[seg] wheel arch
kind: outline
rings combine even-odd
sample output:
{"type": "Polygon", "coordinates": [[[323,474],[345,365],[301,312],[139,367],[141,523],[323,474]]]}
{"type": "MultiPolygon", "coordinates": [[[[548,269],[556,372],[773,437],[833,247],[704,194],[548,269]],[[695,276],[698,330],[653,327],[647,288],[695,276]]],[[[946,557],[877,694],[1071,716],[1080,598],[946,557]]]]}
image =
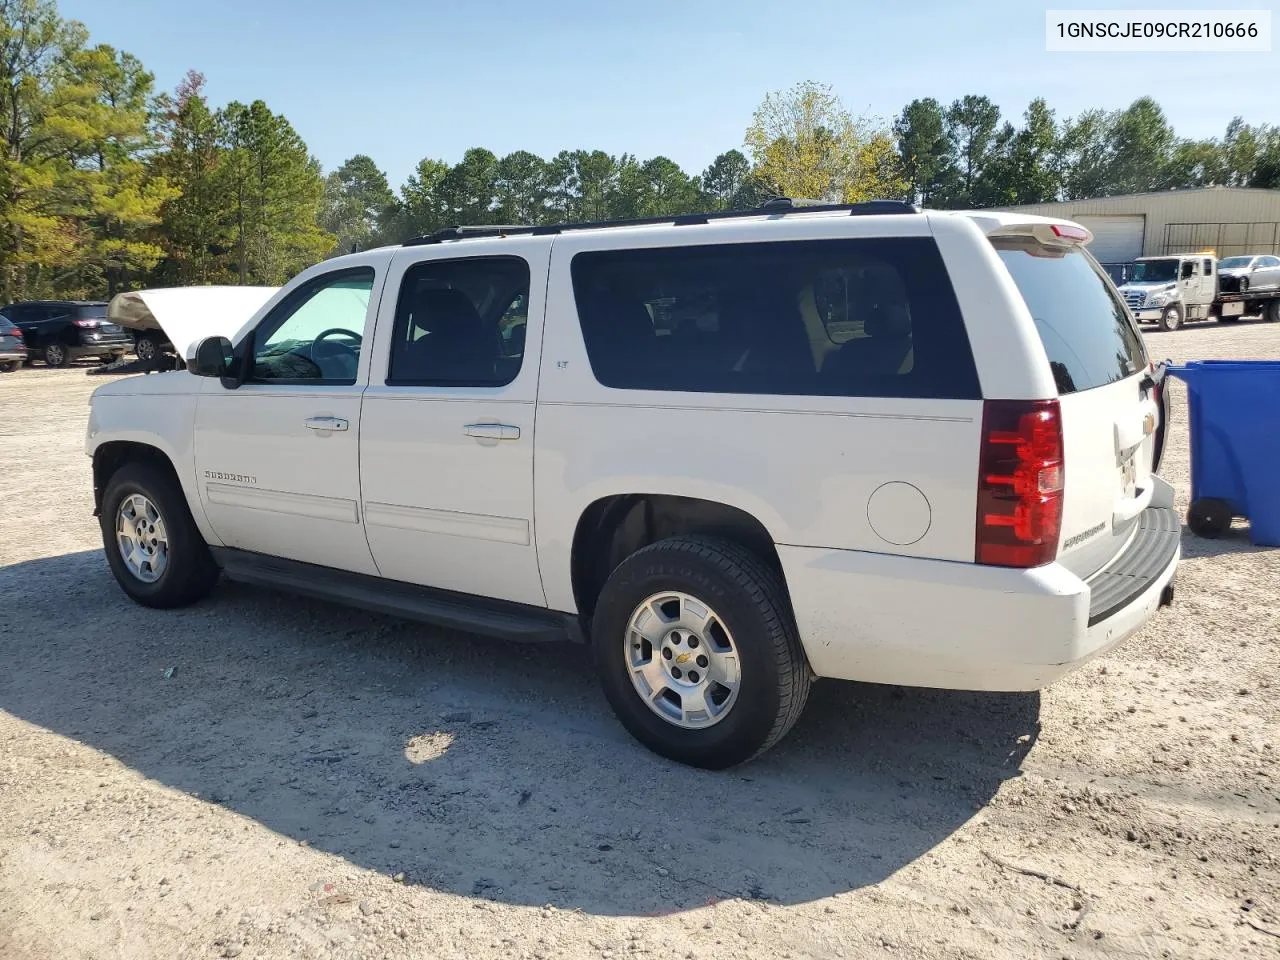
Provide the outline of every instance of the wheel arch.
{"type": "Polygon", "coordinates": [[[570,575],[575,606],[584,626],[590,623],[599,594],[610,574],[627,556],[648,545],[673,536],[696,534],[716,536],[732,541],[751,551],[778,573],[786,590],[785,578],[774,540],[765,525],[752,513],[721,501],[679,495],[646,493],[624,493],[599,497],[580,513],[573,535],[570,556],[570,575]]]}
{"type": "Polygon", "coordinates": [[[184,488],[177,470],[169,454],[154,445],[134,440],[116,440],[102,442],[92,452],[94,516],[100,514],[104,491],[112,475],[126,463],[143,462],[151,464],[171,477],[180,489],[184,488]]]}

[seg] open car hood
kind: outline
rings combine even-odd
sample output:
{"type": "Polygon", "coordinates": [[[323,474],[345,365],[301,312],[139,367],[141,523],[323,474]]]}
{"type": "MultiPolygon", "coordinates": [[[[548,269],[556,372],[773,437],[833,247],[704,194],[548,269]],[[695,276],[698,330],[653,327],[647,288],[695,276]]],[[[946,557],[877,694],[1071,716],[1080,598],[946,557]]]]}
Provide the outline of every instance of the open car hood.
{"type": "Polygon", "coordinates": [[[108,305],[108,321],[136,331],[160,330],[179,357],[185,358],[192,344],[208,336],[223,336],[233,340],[242,328],[279,288],[252,286],[197,286],[189,287],[148,289],[117,294],[108,305]]]}

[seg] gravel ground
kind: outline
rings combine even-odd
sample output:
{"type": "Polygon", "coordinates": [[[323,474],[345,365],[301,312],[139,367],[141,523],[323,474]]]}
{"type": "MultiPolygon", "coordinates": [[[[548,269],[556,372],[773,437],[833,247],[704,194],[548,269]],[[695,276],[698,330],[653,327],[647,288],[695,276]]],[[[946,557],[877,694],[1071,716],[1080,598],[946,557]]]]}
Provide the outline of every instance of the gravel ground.
{"type": "MultiPolygon", "coordinates": [[[[1186,535],[1176,603],[1122,648],[1038,695],[981,695],[822,682],[790,737],[758,762],[720,775],[677,767],[644,752],[618,726],[575,650],[500,644],[231,584],[188,611],[155,613],[130,604],[114,585],[102,556],[82,443],[88,396],[98,378],[37,367],[0,378],[0,959],[171,958],[821,957],[1020,958],[1280,956],[1280,726],[1277,722],[1280,551],[1251,548],[1243,529],[1216,543],[1186,535]]],[[[1148,335],[1156,357],[1280,356],[1280,326],[1250,323],[1148,335]]],[[[1185,502],[1188,480],[1184,395],[1179,384],[1166,472],[1185,502]]]]}

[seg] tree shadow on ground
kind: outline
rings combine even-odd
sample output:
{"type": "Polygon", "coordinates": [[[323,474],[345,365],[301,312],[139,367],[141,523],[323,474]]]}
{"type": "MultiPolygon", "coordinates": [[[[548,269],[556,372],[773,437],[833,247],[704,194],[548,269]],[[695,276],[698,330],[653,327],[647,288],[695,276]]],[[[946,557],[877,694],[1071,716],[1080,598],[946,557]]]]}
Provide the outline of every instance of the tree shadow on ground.
{"type": "Polygon", "coordinates": [[[111,754],[143,776],[232,810],[274,831],[367,868],[461,895],[611,915],[653,915],[734,896],[800,903],[876,883],[928,852],[968,820],[1018,768],[1039,732],[1039,695],[928,691],[826,681],[816,685],[806,714],[781,745],[749,765],[718,774],[685,768],[651,755],[625,735],[599,694],[585,649],[568,645],[512,645],[446,633],[400,621],[223,582],[210,599],[187,610],[160,612],[134,606],[116,588],[98,550],[15,564],[0,570],[0,594],[7,604],[0,628],[0,710],[111,754]]]}

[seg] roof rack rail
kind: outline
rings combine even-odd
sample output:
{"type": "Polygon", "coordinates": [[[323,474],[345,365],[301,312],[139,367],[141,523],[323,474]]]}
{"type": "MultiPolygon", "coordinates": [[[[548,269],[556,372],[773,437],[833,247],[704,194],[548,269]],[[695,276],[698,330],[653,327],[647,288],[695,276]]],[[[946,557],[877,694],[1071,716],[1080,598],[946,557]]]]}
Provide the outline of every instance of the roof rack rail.
{"type": "Polygon", "coordinates": [[[874,200],[848,204],[827,203],[779,197],[767,201],[758,208],[736,211],[725,211],[672,215],[657,217],[536,225],[457,225],[444,228],[404,241],[403,246],[428,245],[470,238],[515,235],[554,235],[569,231],[670,224],[676,226],[702,225],[714,221],[756,217],[825,212],[845,212],[851,216],[916,214],[921,209],[905,200],[874,200]]]}

